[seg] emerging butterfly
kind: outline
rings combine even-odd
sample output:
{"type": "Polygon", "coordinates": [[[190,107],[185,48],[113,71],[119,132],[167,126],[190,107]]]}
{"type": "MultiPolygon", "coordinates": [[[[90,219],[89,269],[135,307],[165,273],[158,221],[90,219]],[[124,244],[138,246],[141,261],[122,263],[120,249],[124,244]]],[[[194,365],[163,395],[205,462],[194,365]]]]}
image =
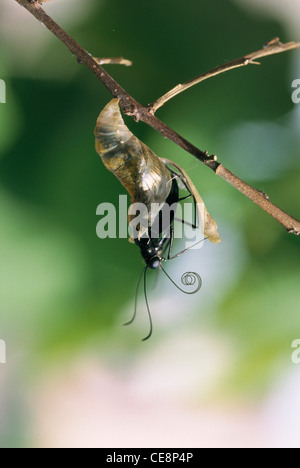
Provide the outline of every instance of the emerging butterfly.
{"type": "MultiPolygon", "coordinates": [[[[203,200],[186,172],[176,163],[168,159],[160,158],[154,154],[150,148],[133,135],[124,122],[120,111],[118,99],[113,99],[100,113],[95,130],[96,142],[96,150],[101,157],[105,167],[116,176],[131,196],[131,205],[138,203],[143,204],[147,218],[137,226],[137,235],[130,238],[139,248],[146,265],[139,280],[135,304],[134,317],[126,325],[132,323],[136,315],[138,291],[143,277],[146,304],[150,322],[150,331],[144,340],[148,339],[152,333],[152,323],[146,290],[146,274],[148,269],[161,269],[177,288],[188,294],[195,294],[201,287],[202,281],[198,273],[188,273],[182,277],[183,284],[190,286],[198,283],[196,290],[189,292],[183,290],[174,282],[163,268],[162,263],[175,258],[187,251],[186,249],[172,257],[171,253],[174,237],[174,231],[173,227],[175,216],[174,210],[170,210],[168,220],[164,223],[164,207],[176,205],[180,201],[192,196],[195,207],[195,218],[201,221],[204,236],[214,243],[219,243],[220,239],[216,223],[206,209],[203,200]],[[187,197],[179,198],[179,185],[183,186],[188,193],[187,197]]],[[[133,216],[129,214],[128,221],[132,222],[133,216]]],[[[197,220],[192,227],[196,228],[197,220]]]]}

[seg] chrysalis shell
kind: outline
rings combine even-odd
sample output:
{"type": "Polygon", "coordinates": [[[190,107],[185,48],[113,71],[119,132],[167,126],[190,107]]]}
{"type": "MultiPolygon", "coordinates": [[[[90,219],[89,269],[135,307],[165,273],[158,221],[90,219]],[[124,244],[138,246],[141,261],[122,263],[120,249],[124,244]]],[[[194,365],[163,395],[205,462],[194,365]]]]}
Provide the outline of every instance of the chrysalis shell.
{"type": "MultiPolygon", "coordinates": [[[[109,170],[118,178],[131,196],[131,203],[141,203],[147,207],[145,221],[139,231],[139,237],[146,233],[152,221],[157,215],[158,208],[153,207],[153,203],[160,204],[164,204],[171,190],[172,182],[172,176],[163,163],[153,152],[152,150],[132,134],[125,124],[121,115],[118,99],[113,99],[103,110],[98,118],[95,131],[96,141],[96,150],[100,155],[105,166],[109,170]]],[[[129,222],[132,220],[133,216],[128,217],[129,222]]]]}
{"type": "Polygon", "coordinates": [[[113,99],[103,110],[98,118],[95,132],[96,140],[96,150],[101,157],[107,169],[114,173],[131,196],[131,203],[137,202],[144,203],[150,208],[150,203],[164,203],[170,192],[172,178],[169,172],[161,160],[154,154],[152,150],[132,134],[125,124],[121,115],[119,106],[118,99],[113,99]]]}

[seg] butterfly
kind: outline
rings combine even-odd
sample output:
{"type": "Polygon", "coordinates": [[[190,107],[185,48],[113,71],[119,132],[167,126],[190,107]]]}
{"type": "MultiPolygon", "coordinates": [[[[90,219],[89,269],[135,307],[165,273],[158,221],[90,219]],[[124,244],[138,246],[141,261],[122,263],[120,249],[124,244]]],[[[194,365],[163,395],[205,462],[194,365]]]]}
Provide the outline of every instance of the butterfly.
{"type": "Polygon", "coordinates": [[[171,278],[163,267],[162,263],[176,258],[191,248],[185,249],[177,254],[172,256],[172,249],[174,238],[174,226],[176,206],[179,202],[188,198],[192,198],[195,206],[195,221],[191,226],[196,230],[197,222],[201,221],[204,237],[214,243],[220,243],[220,238],[216,223],[207,210],[201,197],[192,181],[184,169],[174,162],[168,159],[158,157],[150,148],[137,138],[133,134],[125,124],[120,109],[118,99],[113,99],[106,106],[99,115],[95,129],[96,145],[96,150],[101,157],[105,167],[115,175],[128,192],[131,198],[131,204],[129,208],[128,222],[135,227],[134,233],[129,240],[137,245],[143,258],[145,265],[139,281],[136,296],[134,316],[126,325],[132,323],[136,315],[138,291],[142,280],[144,279],[144,285],[145,299],[150,322],[150,330],[144,341],[151,336],[153,327],[147,295],[147,282],[146,278],[148,270],[162,270],[174,285],[184,293],[193,294],[201,289],[202,282],[201,278],[197,273],[189,272],[182,277],[182,283],[187,286],[198,285],[193,292],[188,292],[179,287],[171,278]],[[141,213],[136,224],[136,212],[132,214],[137,205],[141,213]],[[180,188],[184,188],[188,195],[180,198],[180,188]]]}

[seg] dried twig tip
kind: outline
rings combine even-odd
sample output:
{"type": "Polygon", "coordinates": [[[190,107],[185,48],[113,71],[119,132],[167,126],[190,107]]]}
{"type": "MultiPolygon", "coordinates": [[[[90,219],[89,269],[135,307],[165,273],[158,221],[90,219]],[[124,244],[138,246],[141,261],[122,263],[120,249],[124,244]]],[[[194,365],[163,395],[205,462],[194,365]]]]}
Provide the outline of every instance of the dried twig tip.
{"type": "Polygon", "coordinates": [[[269,41],[264,44],[263,48],[266,48],[274,46],[280,46],[284,45],[280,42],[280,38],[278,37],[276,37],[269,41]]]}

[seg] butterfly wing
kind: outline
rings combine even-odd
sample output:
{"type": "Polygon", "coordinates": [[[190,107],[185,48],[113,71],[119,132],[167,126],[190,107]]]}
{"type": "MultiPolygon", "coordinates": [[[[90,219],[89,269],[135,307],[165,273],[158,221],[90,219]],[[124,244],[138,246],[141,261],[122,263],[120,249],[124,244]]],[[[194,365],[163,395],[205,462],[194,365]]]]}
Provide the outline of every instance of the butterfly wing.
{"type": "Polygon", "coordinates": [[[196,202],[198,216],[201,221],[202,226],[204,235],[213,243],[217,243],[221,242],[221,240],[218,232],[217,225],[215,221],[209,213],[206,208],[203,200],[195,186],[186,172],[177,164],[169,159],[161,158],[161,160],[167,167],[169,166],[175,168],[178,176],[195,200],[196,202]]]}

